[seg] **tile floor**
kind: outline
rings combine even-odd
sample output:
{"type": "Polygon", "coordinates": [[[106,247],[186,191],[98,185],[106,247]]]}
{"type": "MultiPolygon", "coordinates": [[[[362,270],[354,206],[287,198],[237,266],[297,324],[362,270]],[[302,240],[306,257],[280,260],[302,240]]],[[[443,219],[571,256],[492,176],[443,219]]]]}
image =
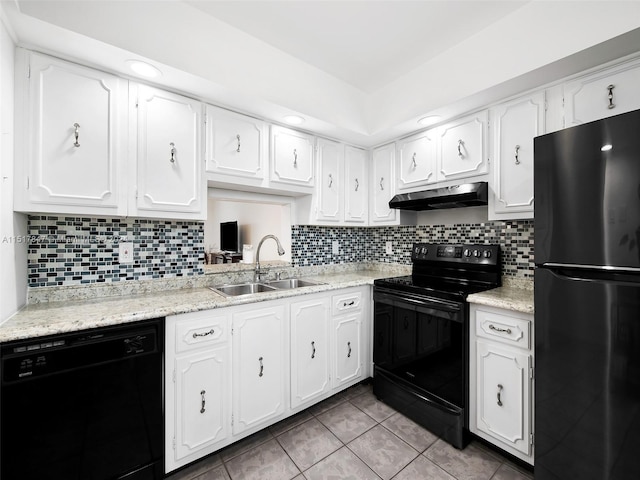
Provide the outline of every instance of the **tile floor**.
{"type": "Polygon", "coordinates": [[[382,480],[532,480],[533,474],[520,468],[478,442],[473,442],[462,451],[456,449],[375,398],[369,385],[357,385],[326,400],[298,414],[240,441],[189,467],[170,476],[167,480],[319,480],[323,479],[382,480]]]}

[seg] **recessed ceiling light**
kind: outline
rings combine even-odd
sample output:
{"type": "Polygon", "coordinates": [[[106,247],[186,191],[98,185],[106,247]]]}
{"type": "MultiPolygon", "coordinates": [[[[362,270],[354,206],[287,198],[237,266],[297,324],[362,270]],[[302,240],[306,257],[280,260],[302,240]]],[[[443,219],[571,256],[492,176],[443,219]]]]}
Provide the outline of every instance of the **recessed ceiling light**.
{"type": "Polygon", "coordinates": [[[434,124],[438,122],[441,118],[439,115],[430,115],[419,119],[417,123],[421,125],[426,126],[434,124]]]}
{"type": "Polygon", "coordinates": [[[608,151],[612,149],[612,145],[610,144],[606,144],[601,147],[601,151],[606,152],[604,151],[608,151]]]}
{"type": "Polygon", "coordinates": [[[127,60],[127,64],[131,70],[141,76],[148,78],[154,78],[162,75],[161,71],[157,68],[150,64],[142,61],[136,60],[127,60]]]}
{"type": "Polygon", "coordinates": [[[294,125],[298,125],[302,124],[305,120],[303,117],[296,115],[288,115],[283,118],[284,121],[289,124],[294,125]]]}

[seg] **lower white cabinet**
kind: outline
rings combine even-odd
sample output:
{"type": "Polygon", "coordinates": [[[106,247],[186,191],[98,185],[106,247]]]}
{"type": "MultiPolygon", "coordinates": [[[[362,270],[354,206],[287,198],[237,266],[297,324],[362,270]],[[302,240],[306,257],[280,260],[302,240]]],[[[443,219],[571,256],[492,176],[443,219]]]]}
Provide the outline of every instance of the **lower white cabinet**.
{"type": "Polygon", "coordinates": [[[469,410],[470,430],[474,433],[509,453],[533,465],[533,370],[534,365],[532,327],[533,315],[472,304],[470,319],[470,406],[469,410]]]}
{"type": "Polygon", "coordinates": [[[334,319],[335,371],[335,386],[337,387],[351,383],[360,378],[363,366],[362,350],[362,313],[359,312],[334,319]]]}

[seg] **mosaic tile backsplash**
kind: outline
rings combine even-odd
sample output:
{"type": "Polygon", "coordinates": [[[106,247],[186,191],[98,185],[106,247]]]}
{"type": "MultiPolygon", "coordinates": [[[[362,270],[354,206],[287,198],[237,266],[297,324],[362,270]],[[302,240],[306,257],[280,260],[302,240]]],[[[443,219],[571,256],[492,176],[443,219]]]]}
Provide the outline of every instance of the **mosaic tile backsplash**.
{"type": "Polygon", "coordinates": [[[358,227],[292,226],[292,263],[297,266],[303,266],[367,261],[409,264],[411,248],[414,242],[453,243],[493,243],[501,245],[503,274],[508,276],[533,279],[534,260],[533,256],[534,238],[534,223],[531,219],[520,221],[497,221],[474,224],[399,226],[370,228],[358,227]],[[392,243],[393,254],[388,256],[385,252],[386,241],[392,243]],[[334,240],[338,242],[339,253],[335,255],[331,252],[334,240]]]}
{"type": "Polygon", "coordinates": [[[204,233],[203,222],[175,221],[136,219],[101,219],[81,217],[28,216],[28,283],[29,287],[63,286],[136,280],[193,276],[203,273],[204,233]],[[134,262],[125,264],[119,263],[118,245],[125,241],[134,243],[134,262]]]}

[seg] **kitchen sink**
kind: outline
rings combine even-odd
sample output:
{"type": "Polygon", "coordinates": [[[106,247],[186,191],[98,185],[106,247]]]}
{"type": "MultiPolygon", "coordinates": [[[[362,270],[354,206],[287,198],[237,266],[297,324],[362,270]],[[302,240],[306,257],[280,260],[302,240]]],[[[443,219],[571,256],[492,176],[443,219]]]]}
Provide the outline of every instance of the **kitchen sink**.
{"type": "Polygon", "coordinates": [[[278,290],[285,290],[318,285],[322,283],[296,278],[289,278],[291,279],[269,281],[264,283],[256,283],[258,282],[218,286],[220,287],[208,287],[212,290],[224,296],[236,296],[254,294],[264,292],[272,292],[278,290]]]}

